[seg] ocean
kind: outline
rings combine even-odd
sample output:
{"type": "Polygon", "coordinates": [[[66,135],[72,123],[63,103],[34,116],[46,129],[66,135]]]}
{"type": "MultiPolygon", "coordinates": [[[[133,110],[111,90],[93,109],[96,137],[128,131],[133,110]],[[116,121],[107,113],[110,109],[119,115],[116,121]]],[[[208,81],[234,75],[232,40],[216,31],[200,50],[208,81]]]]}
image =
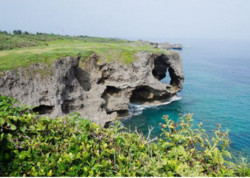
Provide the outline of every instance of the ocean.
{"type": "MultiPolygon", "coordinates": [[[[202,122],[205,129],[210,133],[210,131],[217,128],[219,122],[225,130],[225,128],[231,129],[229,133],[231,142],[230,149],[234,157],[242,156],[246,157],[250,156],[250,41],[240,40],[184,39],[144,39],[157,42],[167,41],[171,43],[181,43],[184,47],[180,52],[183,62],[183,68],[185,79],[182,91],[178,93],[178,96],[174,98],[170,102],[163,105],[151,107],[143,107],[131,105],[134,115],[123,120],[124,126],[132,130],[136,127],[140,131],[147,135],[149,125],[153,127],[152,137],[159,136],[161,132],[159,123],[163,123],[162,115],[169,115],[171,119],[177,121],[180,114],[192,113],[196,124],[202,122]]],[[[169,83],[169,77],[167,73],[167,77],[161,81],[169,83]]]]}

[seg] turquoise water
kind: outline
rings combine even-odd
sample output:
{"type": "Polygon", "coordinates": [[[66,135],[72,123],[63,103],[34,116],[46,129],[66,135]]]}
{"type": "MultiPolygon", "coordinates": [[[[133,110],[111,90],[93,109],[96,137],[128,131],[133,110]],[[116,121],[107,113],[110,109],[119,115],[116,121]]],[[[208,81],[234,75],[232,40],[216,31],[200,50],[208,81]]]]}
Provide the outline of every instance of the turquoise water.
{"type": "MultiPolygon", "coordinates": [[[[209,131],[216,128],[219,122],[223,128],[230,128],[231,150],[236,157],[239,155],[250,156],[250,41],[216,40],[192,40],[184,39],[177,40],[166,39],[173,43],[181,43],[186,47],[180,52],[183,60],[183,67],[185,78],[183,89],[178,95],[183,98],[167,105],[149,108],[144,109],[141,114],[133,116],[123,121],[123,124],[133,130],[135,127],[147,135],[149,125],[154,127],[153,136],[157,136],[161,133],[159,123],[163,122],[162,115],[169,115],[171,119],[178,120],[178,114],[193,113],[193,117],[197,123],[202,121],[205,128],[209,131]]],[[[170,78],[166,78],[161,82],[167,82],[170,78]]],[[[157,42],[162,40],[153,40],[157,42]]]]}

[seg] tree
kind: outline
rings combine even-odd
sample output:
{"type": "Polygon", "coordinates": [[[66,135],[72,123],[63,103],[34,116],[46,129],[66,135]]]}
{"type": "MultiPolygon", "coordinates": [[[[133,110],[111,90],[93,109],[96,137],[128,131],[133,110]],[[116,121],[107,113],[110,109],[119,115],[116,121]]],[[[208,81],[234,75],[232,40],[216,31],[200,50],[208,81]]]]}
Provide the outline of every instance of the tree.
{"type": "Polygon", "coordinates": [[[22,31],[20,30],[15,30],[14,29],[13,34],[17,34],[18,35],[22,34],[22,31]]]}

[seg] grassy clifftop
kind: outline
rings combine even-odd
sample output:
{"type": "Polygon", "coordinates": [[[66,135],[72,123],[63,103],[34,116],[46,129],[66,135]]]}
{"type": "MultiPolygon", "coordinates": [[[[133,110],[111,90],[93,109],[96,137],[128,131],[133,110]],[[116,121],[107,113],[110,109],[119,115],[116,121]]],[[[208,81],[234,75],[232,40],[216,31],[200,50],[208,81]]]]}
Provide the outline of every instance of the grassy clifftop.
{"type": "Polygon", "coordinates": [[[159,53],[166,52],[165,50],[152,48],[154,47],[140,42],[128,41],[119,39],[107,38],[103,38],[83,36],[66,36],[51,34],[45,34],[41,33],[33,34],[23,33],[15,34],[11,34],[4,32],[0,32],[0,71],[2,71],[20,67],[24,67],[28,66],[33,63],[40,62],[50,64],[55,60],[62,57],[69,56],[76,56],[81,53],[82,61],[95,52],[100,58],[101,62],[105,62],[118,61],[125,63],[130,63],[137,59],[134,56],[135,53],[141,51],[146,51],[159,53]]]}

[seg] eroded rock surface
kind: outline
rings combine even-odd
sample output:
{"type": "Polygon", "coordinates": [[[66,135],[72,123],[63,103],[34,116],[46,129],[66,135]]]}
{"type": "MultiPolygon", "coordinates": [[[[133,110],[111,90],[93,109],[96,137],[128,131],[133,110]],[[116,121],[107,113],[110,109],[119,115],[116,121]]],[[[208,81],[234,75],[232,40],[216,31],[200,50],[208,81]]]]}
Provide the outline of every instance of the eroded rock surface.
{"type": "Polygon", "coordinates": [[[175,94],[182,89],[182,85],[184,78],[182,70],[182,62],[178,53],[174,52],[159,55],[145,52],[136,54],[138,59],[133,64],[125,65],[117,62],[98,64],[98,56],[93,55],[84,62],[79,62],[80,57],[75,58],[69,57],[63,58],[57,61],[51,66],[47,66],[43,64],[35,64],[25,69],[21,68],[14,70],[6,71],[4,75],[0,76],[0,94],[13,97],[25,104],[37,107],[33,109],[41,114],[46,114],[54,117],[67,114],[71,112],[79,112],[83,117],[88,118],[97,123],[104,124],[128,113],[129,105],[130,102],[143,104],[157,101],[161,102],[175,94]],[[170,84],[163,84],[160,80],[164,78],[167,70],[171,78],[170,84]]]}

